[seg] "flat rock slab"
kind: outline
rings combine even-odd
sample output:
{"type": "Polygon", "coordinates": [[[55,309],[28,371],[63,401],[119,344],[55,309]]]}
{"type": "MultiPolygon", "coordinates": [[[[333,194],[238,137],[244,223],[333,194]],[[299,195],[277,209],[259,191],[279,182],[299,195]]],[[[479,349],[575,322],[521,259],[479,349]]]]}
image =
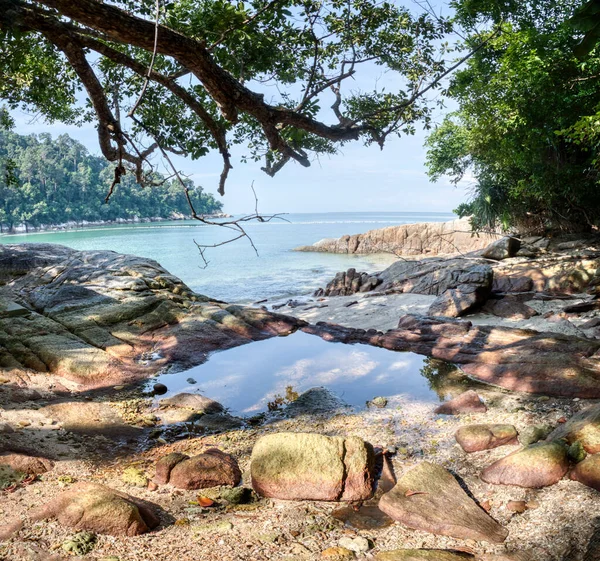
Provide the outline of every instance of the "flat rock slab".
{"type": "Polygon", "coordinates": [[[251,471],[253,489],[262,496],[281,499],[296,500],[351,501],[366,500],[372,496],[374,480],[374,454],[373,447],[358,437],[330,437],[318,434],[306,433],[283,433],[262,436],[254,446],[251,459],[251,471]]]}
{"type": "Polygon", "coordinates": [[[0,318],[12,318],[17,317],[28,316],[31,312],[31,311],[16,303],[10,300],[0,298],[0,318]]]}
{"type": "Polygon", "coordinates": [[[217,449],[210,449],[199,455],[192,457],[183,454],[173,453],[163,457],[157,463],[154,481],[161,484],[169,483],[175,487],[183,489],[200,489],[218,486],[237,486],[241,480],[241,472],[237,462],[234,457],[217,449]]]}
{"type": "Polygon", "coordinates": [[[62,525],[76,529],[117,536],[135,536],[149,531],[159,525],[159,520],[149,503],[101,485],[85,482],[81,482],[74,485],[68,490],[61,493],[47,504],[31,512],[31,519],[38,520],[50,518],[56,518],[62,525]]]}
{"type": "Polygon", "coordinates": [[[487,412],[487,407],[483,402],[477,393],[473,390],[468,390],[455,398],[443,403],[434,410],[434,413],[438,414],[455,415],[463,413],[483,413],[487,412]]]}
{"type": "Polygon", "coordinates": [[[480,478],[487,483],[507,485],[514,485],[527,488],[540,488],[555,484],[566,474],[569,468],[569,463],[566,446],[557,442],[543,442],[528,446],[509,455],[495,462],[483,470],[480,478]]]}
{"type": "Polygon", "coordinates": [[[208,353],[276,335],[287,334],[305,323],[291,317],[270,313],[264,310],[217,302],[195,293],[180,280],[150,259],[104,251],[80,251],[54,244],[20,244],[16,245],[0,245],[0,280],[3,300],[0,304],[0,368],[30,369],[58,375],[91,387],[142,378],[158,371],[167,363],[177,363],[182,370],[204,362],[208,353]],[[153,356],[150,360],[139,361],[143,355],[153,356]],[[13,302],[17,300],[23,303],[22,309],[13,302]]]}
{"type": "Polygon", "coordinates": [[[467,559],[475,560],[472,554],[442,550],[407,549],[406,549],[382,552],[378,553],[375,558],[376,561],[463,561],[467,559]]]}
{"type": "Polygon", "coordinates": [[[565,423],[558,426],[547,438],[551,440],[564,439],[570,444],[574,442],[579,441],[587,452],[591,454],[595,454],[600,452],[600,404],[596,404],[581,411],[572,417],[565,423]]]}
{"type": "Polygon", "coordinates": [[[490,449],[505,445],[518,444],[518,433],[513,425],[497,424],[475,424],[459,428],[455,435],[456,440],[465,452],[476,452],[490,449]]]}
{"type": "Polygon", "coordinates": [[[600,454],[596,454],[589,456],[575,466],[570,473],[570,478],[596,490],[600,492],[600,454]]]}
{"type": "Polygon", "coordinates": [[[500,543],[506,539],[509,532],[494,520],[469,497],[452,474],[441,466],[428,462],[422,462],[399,479],[395,487],[380,499],[379,508],[391,517],[410,528],[457,538],[500,543]]]}
{"type": "Polygon", "coordinates": [[[397,351],[408,351],[457,364],[470,377],[511,390],[554,396],[590,398],[600,398],[600,341],[571,336],[505,327],[474,325],[470,321],[431,318],[426,316],[408,315],[401,318],[397,329],[390,330],[385,333],[360,330],[321,322],[316,325],[303,328],[305,332],[316,334],[330,341],[368,344],[397,351]]]}

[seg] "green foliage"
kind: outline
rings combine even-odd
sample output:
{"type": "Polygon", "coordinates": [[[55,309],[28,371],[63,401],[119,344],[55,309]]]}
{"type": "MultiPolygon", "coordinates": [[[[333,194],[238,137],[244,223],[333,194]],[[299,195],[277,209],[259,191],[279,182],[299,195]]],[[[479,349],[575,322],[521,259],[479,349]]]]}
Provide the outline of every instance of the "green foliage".
{"type": "MultiPolygon", "coordinates": [[[[519,2],[506,13],[498,31],[489,30],[485,44],[452,79],[447,94],[458,103],[458,110],[446,118],[427,140],[427,163],[430,176],[435,180],[446,174],[456,183],[470,172],[476,180],[470,202],[456,209],[462,216],[472,216],[475,228],[517,227],[524,231],[542,231],[548,229],[589,229],[600,224],[600,194],[596,156],[600,141],[599,90],[600,56],[592,56],[583,63],[574,56],[573,49],[577,40],[567,22],[574,8],[572,2],[545,0],[541,2],[519,2]],[[544,10],[553,17],[549,20],[540,17],[544,10]]],[[[459,17],[466,21],[501,20],[496,2],[469,0],[456,3],[459,17]]],[[[482,39],[474,34],[466,41],[471,48],[482,39]]]]}
{"type": "MultiPolygon", "coordinates": [[[[117,186],[108,205],[104,201],[114,176],[114,168],[102,158],[90,155],[83,145],[64,134],[53,140],[49,134],[25,136],[0,128],[0,223],[9,229],[23,223],[30,226],[88,221],[159,217],[166,218],[176,214],[186,216],[191,214],[183,189],[177,181],[168,180],[156,173],[152,178],[157,184],[143,188],[136,184],[131,174],[126,175],[117,186]]],[[[220,211],[222,204],[188,181],[192,201],[198,213],[208,213],[220,211]]]]}
{"type": "MultiPolygon", "coordinates": [[[[111,112],[121,115],[120,126],[135,141],[143,144],[151,134],[164,148],[197,160],[212,150],[223,151],[216,140],[215,127],[227,134],[227,142],[249,148],[245,160],[287,161],[291,149],[305,166],[313,155],[332,153],[348,139],[383,144],[387,136],[413,134],[417,120],[428,122],[432,106],[416,93],[433,81],[432,89],[442,87],[435,80],[444,69],[439,43],[450,29],[448,20],[415,14],[412,10],[394,1],[366,0],[174,0],[161,3],[159,23],[182,34],[209,49],[210,64],[203,61],[203,53],[198,53],[197,68],[186,68],[177,46],[163,40],[152,69],[164,77],[182,74],[176,83],[206,111],[207,118],[200,117],[187,101],[160,82],[151,81],[137,109],[135,122],[125,118],[143,87],[147,75],[113,59],[89,42],[95,42],[128,56],[145,69],[153,58],[150,50],[126,42],[134,20],[122,26],[119,20],[74,18],[78,37],[71,46],[78,49],[79,38],[102,88],[93,95],[104,98],[111,112]],[[374,79],[372,88],[358,89],[349,81],[362,74],[372,77],[376,73],[395,72],[399,86],[395,92],[383,92],[374,79]],[[283,108],[333,126],[315,127],[308,121],[276,121],[271,108],[283,108]],[[222,116],[223,95],[235,106],[235,117],[222,116]],[[326,114],[331,106],[332,85],[341,96],[335,112],[326,114]],[[226,79],[212,71],[213,61],[228,74],[226,79]],[[239,86],[250,89],[251,100],[239,95],[239,86]],[[352,129],[346,136],[337,133],[343,128],[352,129]],[[107,31],[119,31],[117,40],[107,31]],[[207,125],[211,119],[218,127],[207,125]]],[[[50,25],[33,23],[21,24],[20,14],[40,13],[40,3],[24,0],[14,6],[15,13],[0,17],[0,96],[13,108],[18,106],[52,121],[79,123],[94,118],[91,103],[82,101],[83,86],[62,50],[65,45],[48,31],[50,25]]],[[[155,19],[155,0],[117,0],[105,4],[153,23],[155,19]]],[[[61,16],[59,7],[57,12],[42,12],[44,18],[61,27],[69,19],[61,16]]],[[[106,109],[99,119],[101,126],[109,126],[106,109]]],[[[122,141],[112,127],[112,144],[122,141]]]]}

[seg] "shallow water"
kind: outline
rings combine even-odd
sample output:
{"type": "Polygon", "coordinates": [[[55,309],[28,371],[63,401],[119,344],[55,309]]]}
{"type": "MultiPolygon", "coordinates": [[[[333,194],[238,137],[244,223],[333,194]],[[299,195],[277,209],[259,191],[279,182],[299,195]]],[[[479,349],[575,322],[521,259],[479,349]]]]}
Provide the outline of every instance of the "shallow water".
{"type": "MultiPolygon", "coordinates": [[[[365,406],[366,402],[378,396],[394,397],[394,403],[411,401],[434,403],[442,401],[457,379],[457,370],[450,365],[408,352],[397,352],[361,344],[350,345],[325,341],[319,337],[300,332],[284,337],[277,337],[212,354],[207,362],[184,372],[160,375],[149,382],[149,387],[158,382],[165,384],[169,390],[167,396],[183,392],[200,393],[223,404],[234,414],[248,416],[264,411],[279,396],[285,401],[293,392],[300,393],[317,386],[324,386],[351,406],[365,406]]],[[[457,383],[464,383],[461,376],[457,383]]]]}
{"type": "Polygon", "coordinates": [[[285,216],[286,220],[263,223],[249,223],[245,225],[258,251],[258,257],[245,239],[207,251],[208,267],[204,268],[193,240],[203,244],[214,244],[223,241],[231,232],[215,226],[205,226],[193,221],[185,221],[98,227],[71,231],[34,233],[27,235],[0,236],[0,243],[58,243],[80,250],[110,250],[152,258],[199,293],[230,302],[251,302],[264,299],[274,299],[311,293],[318,287],[323,286],[337,272],[354,266],[357,270],[372,272],[383,269],[396,259],[391,255],[341,255],[295,252],[294,247],[309,245],[323,238],[353,234],[393,225],[429,221],[445,221],[455,218],[453,214],[381,212],[377,213],[336,213],[290,214],[285,216]]]}

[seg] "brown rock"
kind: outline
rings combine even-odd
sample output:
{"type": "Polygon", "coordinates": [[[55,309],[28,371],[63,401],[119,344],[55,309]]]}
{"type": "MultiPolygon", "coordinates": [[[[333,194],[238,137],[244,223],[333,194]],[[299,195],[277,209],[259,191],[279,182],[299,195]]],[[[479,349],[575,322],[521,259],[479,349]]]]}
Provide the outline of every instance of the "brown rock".
{"type": "Polygon", "coordinates": [[[389,492],[383,495],[379,504],[380,509],[394,519],[411,528],[462,539],[470,539],[501,543],[506,539],[508,532],[494,520],[470,498],[453,476],[442,467],[428,462],[422,462],[399,479],[395,487],[389,492]]]}
{"type": "Polygon", "coordinates": [[[261,437],[253,447],[251,464],[252,484],[256,492],[263,496],[282,499],[297,500],[355,501],[369,499],[373,493],[374,452],[372,446],[357,437],[341,438],[308,433],[278,433],[261,437]]]}
{"type": "Polygon", "coordinates": [[[211,414],[212,413],[220,413],[224,411],[224,407],[219,403],[209,398],[199,394],[189,393],[180,393],[171,397],[160,400],[160,407],[170,407],[188,409],[192,410],[197,413],[211,414]]]}
{"type": "Polygon", "coordinates": [[[531,445],[513,453],[485,468],[481,475],[481,479],[488,483],[508,485],[515,485],[528,488],[538,488],[552,485],[558,482],[567,473],[569,465],[566,447],[560,443],[554,442],[547,443],[543,442],[531,445]]]}
{"type": "Polygon", "coordinates": [[[34,521],[49,518],[56,518],[61,524],[75,529],[92,531],[101,534],[133,536],[144,533],[158,526],[159,520],[153,511],[149,503],[101,485],[85,482],[81,482],[74,485],[68,490],[61,493],[44,506],[37,509],[30,514],[34,521]]]}
{"type": "Polygon", "coordinates": [[[509,511],[514,512],[520,514],[526,511],[528,508],[526,501],[524,501],[510,500],[509,502],[508,500],[506,507],[509,511]]]}
{"type": "Polygon", "coordinates": [[[0,454],[0,464],[8,465],[12,470],[30,475],[39,475],[51,470],[54,466],[54,463],[50,460],[46,458],[33,456],[14,452],[5,452],[0,454]]]}
{"type": "Polygon", "coordinates": [[[434,318],[415,315],[408,315],[401,318],[397,328],[383,333],[363,331],[331,324],[322,323],[302,328],[306,332],[316,334],[329,340],[350,343],[363,343],[398,351],[409,351],[457,364],[470,377],[511,390],[554,396],[589,398],[600,398],[600,351],[600,342],[580,337],[513,328],[484,325],[475,325],[467,321],[434,318]]]}
{"type": "Polygon", "coordinates": [[[475,452],[495,448],[503,445],[518,444],[517,432],[514,426],[510,425],[494,424],[477,424],[459,428],[455,435],[456,440],[465,452],[475,452]]]}
{"type": "Polygon", "coordinates": [[[595,454],[589,456],[575,466],[570,473],[570,478],[596,490],[600,492],[600,454],[595,454]]]}
{"type": "Polygon", "coordinates": [[[162,457],[157,461],[154,479],[155,483],[160,484],[166,484],[169,482],[169,478],[171,471],[176,464],[190,458],[187,455],[175,452],[174,452],[162,457]]]}
{"type": "Polygon", "coordinates": [[[200,489],[223,485],[236,486],[241,480],[241,472],[235,458],[217,449],[212,448],[197,456],[191,458],[181,454],[174,453],[161,458],[157,463],[157,469],[155,477],[155,483],[169,483],[175,487],[183,489],[200,489]]]}
{"type": "Polygon", "coordinates": [[[478,395],[474,390],[468,390],[455,398],[443,403],[434,410],[434,413],[438,414],[455,415],[463,413],[474,413],[479,412],[483,413],[487,411],[487,408],[478,395]]]}

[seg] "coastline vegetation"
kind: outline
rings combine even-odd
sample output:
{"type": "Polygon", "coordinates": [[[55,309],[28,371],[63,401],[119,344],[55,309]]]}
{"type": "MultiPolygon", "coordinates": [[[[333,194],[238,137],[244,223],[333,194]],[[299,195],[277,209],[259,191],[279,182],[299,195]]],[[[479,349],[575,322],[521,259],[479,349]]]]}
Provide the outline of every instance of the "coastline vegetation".
{"type": "MultiPolygon", "coordinates": [[[[179,183],[156,172],[151,175],[152,185],[142,188],[136,184],[132,174],[124,175],[112,194],[109,204],[104,203],[114,175],[114,164],[109,163],[105,158],[91,155],[82,144],[66,135],[61,135],[54,139],[48,134],[23,136],[4,128],[0,128],[0,230],[9,232],[23,223],[28,227],[86,221],[112,221],[122,219],[167,218],[190,214],[190,209],[184,191],[179,183]]],[[[197,212],[207,214],[219,212],[223,204],[188,179],[184,179],[189,189],[189,194],[197,212]]]]}

